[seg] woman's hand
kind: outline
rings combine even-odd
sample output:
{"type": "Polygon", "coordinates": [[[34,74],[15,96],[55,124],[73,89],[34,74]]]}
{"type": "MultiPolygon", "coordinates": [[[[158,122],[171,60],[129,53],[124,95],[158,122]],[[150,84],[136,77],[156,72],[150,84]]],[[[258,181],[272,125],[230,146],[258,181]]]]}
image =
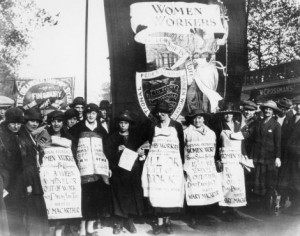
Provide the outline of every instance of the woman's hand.
{"type": "Polygon", "coordinates": [[[32,186],[27,186],[27,193],[29,196],[32,192],[32,186]]]}
{"type": "Polygon", "coordinates": [[[275,166],[279,168],[280,166],[281,168],[281,162],[280,158],[276,158],[275,161],[275,166]]]}
{"type": "Polygon", "coordinates": [[[123,151],[126,147],[124,145],[120,145],[118,148],[118,150],[119,152],[123,151]]]}

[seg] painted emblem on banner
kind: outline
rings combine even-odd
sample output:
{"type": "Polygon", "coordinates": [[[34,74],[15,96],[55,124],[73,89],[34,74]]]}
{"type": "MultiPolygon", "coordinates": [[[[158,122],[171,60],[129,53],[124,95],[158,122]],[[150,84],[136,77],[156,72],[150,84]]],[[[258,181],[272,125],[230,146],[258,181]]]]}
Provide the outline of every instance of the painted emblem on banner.
{"type": "MultiPolygon", "coordinates": [[[[222,3],[209,5],[197,3],[171,2],[143,2],[131,4],[131,25],[134,32],[136,41],[146,45],[147,69],[148,72],[136,74],[137,84],[137,91],[140,104],[145,114],[151,119],[153,118],[148,111],[152,106],[153,98],[146,94],[149,90],[140,90],[143,86],[138,86],[142,77],[144,83],[151,87],[150,81],[148,76],[141,76],[141,74],[150,75],[152,72],[158,76],[152,78],[153,86],[157,86],[160,79],[163,87],[169,85],[175,77],[165,76],[164,73],[173,74],[180,74],[178,81],[183,82],[180,86],[181,90],[185,92],[185,97],[177,100],[169,99],[173,96],[174,90],[170,89],[166,89],[168,96],[166,94],[159,100],[164,100],[168,102],[173,110],[172,118],[176,119],[180,114],[184,107],[190,112],[195,109],[201,109],[207,112],[215,112],[219,103],[217,102],[223,98],[216,92],[219,78],[217,69],[222,68],[224,73],[226,68],[220,63],[215,61],[215,55],[220,45],[224,45],[227,39],[228,29],[226,11],[222,3]],[[140,92],[143,92],[145,101],[141,100],[140,92]],[[166,77],[171,79],[164,85],[166,77]],[[148,106],[147,110],[144,106],[148,106]]],[[[182,96],[184,92],[179,92],[182,96]]]]}
{"type": "Polygon", "coordinates": [[[162,69],[150,72],[137,73],[136,78],[136,84],[139,102],[141,107],[143,111],[151,120],[155,119],[151,111],[155,106],[157,102],[162,100],[167,101],[171,109],[171,117],[175,119],[177,118],[184,107],[187,89],[187,81],[185,73],[178,71],[174,71],[162,69]]]}
{"type": "Polygon", "coordinates": [[[17,105],[22,106],[26,109],[37,107],[42,110],[57,110],[66,109],[68,104],[72,103],[73,98],[74,82],[74,78],[64,78],[42,79],[21,79],[16,81],[18,93],[17,100],[17,105]]]}

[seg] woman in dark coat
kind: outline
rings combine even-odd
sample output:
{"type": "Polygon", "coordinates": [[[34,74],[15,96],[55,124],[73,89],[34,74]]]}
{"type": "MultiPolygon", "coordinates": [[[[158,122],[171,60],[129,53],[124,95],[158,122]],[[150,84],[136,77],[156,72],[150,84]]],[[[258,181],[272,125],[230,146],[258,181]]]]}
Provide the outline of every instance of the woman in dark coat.
{"type": "Polygon", "coordinates": [[[125,219],[124,225],[131,233],[135,233],[136,229],[133,223],[132,216],[141,216],[143,209],[143,191],[141,185],[141,173],[142,165],[138,159],[138,155],[136,152],[136,159],[130,171],[120,167],[118,165],[121,156],[125,148],[129,149],[132,151],[137,152],[139,148],[143,143],[142,138],[135,132],[131,128],[134,122],[128,110],[122,112],[118,118],[119,131],[111,135],[108,141],[107,148],[109,155],[108,154],[110,168],[112,172],[111,183],[113,195],[113,211],[116,218],[116,222],[114,226],[113,233],[116,234],[120,233],[123,226],[123,222],[125,219]]]}
{"type": "Polygon", "coordinates": [[[285,141],[286,145],[285,144],[284,154],[280,176],[279,185],[281,192],[289,196],[292,203],[292,207],[290,209],[292,215],[300,215],[300,199],[299,201],[300,193],[300,133],[300,97],[296,97],[293,101],[295,105],[296,114],[291,118],[287,126],[286,130],[289,135],[285,141]]]}
{"type": "MultiPolygon", "coordinates": [[[[81,222],[81,229],[80,231],[82,235],[89,233],[93,233],[94,229],[94,224],[96,220],[96,228],[101,228],[101,219],[110,215],[111,211],[111,190],[107,179],[103,178],[99,175],[93,175],[86,175],[81,177],[82,189],[82,211],[83,219],[81,222]]],[[[106,131],[97,120],[99,112],[99,109],[97,105],[93,103],[89,103],[86,107],[84,111],[84,120],[80,121],[70,129],[70,133],[73,137],[75,141],[76,147],[78,147],[78,143],[80,138],[83,133],[88,133],[95,136],[101,137],[103,146],[105,149],[106,137],[106,131]]]]}
{"type": "Polygon", "coordinates": [[[5,121],[0,124],[0,172],[3,179],[3,187],[8,193],[4,200],[6,206],[9,229],[12,235],[24,235],[26,231],[25,226],[23,219],[24,208],[25,206],[24,202],[26,194],[23,181],[21,148],[20,150],[17,140],[23,121],[23,113],[21,109],[17,108],[11,108],[6,111],[5,116],[5,121]]]}
{"type": "Polygon", "coordinates": [[[39,171],[43,153],[37,143],[34,136],[32,134],[39,126],[42,121],[42,116],[40,112],[33,108],[25,111],[25,126],[22,127],[19,133],[18,145],[22,148],[22,161],[24,184],[27,193],[26,198],[25,208],[25,212],[28,235],[36,236],[43,235],[47,235],[49,232],[47,211],[45,201],[43,195],[43,191],[40,178],[39,171]]]}

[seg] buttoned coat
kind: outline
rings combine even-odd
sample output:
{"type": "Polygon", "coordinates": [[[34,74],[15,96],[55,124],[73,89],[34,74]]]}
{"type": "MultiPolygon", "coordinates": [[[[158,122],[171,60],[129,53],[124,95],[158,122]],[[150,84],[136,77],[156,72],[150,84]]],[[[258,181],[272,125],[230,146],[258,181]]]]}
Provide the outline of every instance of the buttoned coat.
{"type": "Polygon", "coordinates": [[[275,168],[275,159],[281,157],[281,127],[279,123],[272,117],[267,123],[264,123],[264,120],[259,120],[255,126],[252,134],[253,146],[251,154],[251,158],[253,159],[254,163],[259,163],[267,165],[271,167],[275,168]]]}

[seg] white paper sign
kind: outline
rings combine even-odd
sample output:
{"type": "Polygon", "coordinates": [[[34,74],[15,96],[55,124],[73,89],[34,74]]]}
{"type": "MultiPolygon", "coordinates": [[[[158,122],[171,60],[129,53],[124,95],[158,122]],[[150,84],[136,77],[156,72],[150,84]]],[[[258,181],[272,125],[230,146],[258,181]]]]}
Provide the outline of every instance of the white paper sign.
{"type": "Polygon", "coordinates": [[[197,205],[199,206],[212,204],[221,201],[223,197],[220,174],[216,170],[215,162],[214,158],[215,152],[215,141],[214,143],[194,141],[195,142],[188,142],[186,147],[185,170],[187,174],[186,185],[186,197],[187,205],[197,205]]]}
{"type": "Polygon", "coordinates": [[[102,140],[100,137],[81,137],[79,140],[77,151],[77,156],[78,164],[81,176],[91,175],[95,174],[104,175],[108,176],[109,167],[107,158],[106,157],[103,151],[103,147],[102,140]]]}
{"type": "Polygon", "coordinates": [[[138,156],[138,153],[131,150],[127,148],[126,147],[123,151],[121,156],[119,162],[118,166],[126,170],[131,171],[132,168],[138,156]]]}
{"type": "Polygon", "coordinates": [[[170,128],[170,136],[156,136],[158,129],[156,126],[155,131],[155,135],[148,156],[144,165],[142,176],[142,182],[145,197],[149,197],[152,206],[157,207],[182,207],[184,198],[184,180],[182,163],[180,155],[178,138],[175,128],[170,128]]]}
{"type": "Polygon", "coordinates": [[[40,173],[41,181],[44,193],[44,197],[46,204],[48,216],[48,219],[56,219],[77,218],[82,216],[81,209],[81,180],[79,171],[77,167],[70,148],[54,147],[50,147],[45,149],[45,154],[43,158],[43,162],[41,166],[40,173]]]}

